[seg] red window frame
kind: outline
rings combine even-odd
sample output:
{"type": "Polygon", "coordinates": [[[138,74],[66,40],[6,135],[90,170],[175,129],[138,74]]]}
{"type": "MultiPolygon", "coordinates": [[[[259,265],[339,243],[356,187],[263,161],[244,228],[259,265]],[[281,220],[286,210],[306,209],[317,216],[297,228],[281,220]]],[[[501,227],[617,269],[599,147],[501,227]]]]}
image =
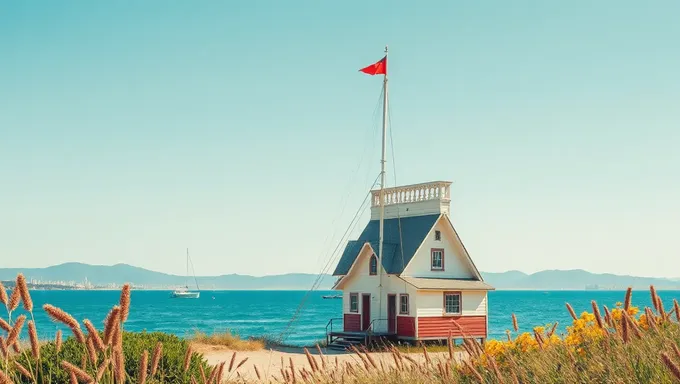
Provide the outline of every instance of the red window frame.
{"type": "Polygon", "coordinates": [[[374,255],[373,254],[369,260],[369,275],[373,276],[377,275],[378,265],[378,261],[376,256],[374,255]],[[375,261],[375,271],[373,271],[373,264],[375,261]]]}
{"type": "Polygon", "coordinates": [[[444,263],[445,257],[445,253],[443,248],[432,248],[431,251],[431,271],[444,271],[445,269],[445,261],[444,263]],[[435,252],[441,252],[441,268],[435,268],[434,265],[434,256],[435,252]]]}
{"type": "Polygon", "coordinates": [[[443,292],[443,312],[445,316],[458,316],[462,315],[463,302],[462,301],[462,292],[460,291],[447,291],[443,292]],[[446,296],[449,295],[458,295],[459,297],[459,312],[455,313],[451,312],[447,312],[446,307],[446,296]]]}
{"type": "Polygon", "coordinates": [[[399,297],[399,315],[409,315],[410,311],[410,298],[408,294],[400,294],[399,297]],[[405,297],[406,299],[406,312],[402,311],[402,297],[405,297]]]}

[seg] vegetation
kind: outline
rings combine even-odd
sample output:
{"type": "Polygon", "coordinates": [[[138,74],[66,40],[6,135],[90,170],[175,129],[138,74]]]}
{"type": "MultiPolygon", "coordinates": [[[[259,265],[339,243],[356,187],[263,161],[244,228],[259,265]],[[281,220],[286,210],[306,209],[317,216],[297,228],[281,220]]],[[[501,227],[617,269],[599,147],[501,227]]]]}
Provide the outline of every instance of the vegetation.
{"type": "Polygon", "coordinates": [[[0,301],[7,309],[7,319],[0,317],[0,384],[19,383],[45,384],[50,383],[100,383],[104,384],[135,383],[193,383],[198,377],[203,381],[218,382],[232,371],[234,362],[227,373],[224,363],[211,368],[200,355],[193,352],[188,342],[174,336],[161,333],[132,333],[123,331],[130,309],[130,288],[127,284],[122,290],[119,304],[113,307],[105,320],[103,330],[99,331],[93,323],[86,319],[81,322],[59,308],[46,304],[42,308],[55,322],[59,322],[70,328],[72,336],[64,339],[60,330],[54,340],[45,342],[39,340],[33,317],[33,303],[24,276],[20,274],[17,278],[15,287],[10,296],[0,283],[0,301]],[[13,317],[21,303],[28,314],[13,317]],[[28,343],[18,337],[26,327],[28,331],[28,343]]]}
{"type": "MultiPolygon", "coordinates": [[[[632,290],[628,290],[624,302],[616,304],[611,310],[592,301],[592,311],[577,315],[568,303],[566,308],[574,319],[564,335],[556,335],[557,323],[537,328],[530,333],[519,333],[516,318],[512,318],[514,331],[509,330],[505,341],[491,340],[483,346],[467,338],[460,352],[448,347],[422,348],[420,354],[409,354],[403,348],[389,347],[387,358],[354,348],[355,360],[340,364],[337,358],[324,355],[319,347],[317,357],[305,350],[308,363],[305,367],[294,366],[291,358],[280,371],[265,377],[260,373],[266,371],[254,366],[254,376],[247,379],[271,382],[386,384],[395,383],[522,383],[680,383],[680,306],[676,300],[668,311],[654,289],[650,287],[653,308],[640,309],[632,305],[632,290]],[[446,352],[431,352],[442,349],[446,352]]],[[[201,355],[194,353],[189,343],[176,337],[159,333],[130,333],[123,330],[130,308],[130,287],[126,286],[122,289],[120,303],[112,308],[101,332],[88,320],[78,321],[60,309],[47,304],[43,308],[52,319],[68,326],[73,334],[64,341],[59,332],[55,340],[41,344],[32,316],[33,306],[23,275],[19,275],[11,297],[0,284],[0,300],[8,309],[7,319],[0,319],[0,384],[17,383],[43,384],[48,383],[201,383],[244,382],[238,371],[248,359],[237,360],[235,351],[229,361],[210,367],[201,355]],[[29,315],[11,316],[22,302],[29,315]],[[28,328],[28,343],[19,339],[23,328],[28,328]]],[[[243,340],[228,333],[209,335],[197,334],[193,340],[247,350],[254,345],[263,348],[265,340],[243,340]]]]}
{"type": "Polygon", "coordinates": [[[191,342],[205,345],[222,346],[234,351],[254,351],[264,349],[266,343],[266,339],[258,338],[242,339],[237,335],[233,334],[229,331],[218,333],[217,332],[209,335],[200,331],[196,331],[190,339],[191,342]]]}

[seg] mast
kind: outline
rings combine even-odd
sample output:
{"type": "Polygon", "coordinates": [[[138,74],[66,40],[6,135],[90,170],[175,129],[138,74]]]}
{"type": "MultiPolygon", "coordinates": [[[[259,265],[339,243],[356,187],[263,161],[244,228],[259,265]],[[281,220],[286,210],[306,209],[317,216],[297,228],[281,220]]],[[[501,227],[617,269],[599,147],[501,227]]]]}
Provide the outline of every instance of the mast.
{"type": "MultiPolygon", "coordinates": [[[[386,134],[388,109],[388,85],[387,70],[385,70],[383,85],[383,108],[382,131],[382,145],[380,183],[379,205],[380,209],[379,236],[378,266],[379,280],[379,315],[378,319],[382,318],[382,268],[383,246],[384,222],[384,193],[386,170],[385,172],[386,158],[386,134]]],[[[388,47],[385,45],[385,66],[387,63],[388,47]]]]}
{"type": "Polygon", "coordinates": [[[186,254],[186,271],[185,282],[185,286],[188,290],[188,283],[189,265],[189,252],[187,247],[186,254]]]}

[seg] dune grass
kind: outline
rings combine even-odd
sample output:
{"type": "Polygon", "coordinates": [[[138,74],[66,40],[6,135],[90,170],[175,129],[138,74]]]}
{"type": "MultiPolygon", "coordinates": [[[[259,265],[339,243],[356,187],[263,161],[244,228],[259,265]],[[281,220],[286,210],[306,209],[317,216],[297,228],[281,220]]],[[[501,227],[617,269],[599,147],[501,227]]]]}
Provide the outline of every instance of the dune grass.
{"type": "MultiPolygon", "coordinates": [[[[680,306],[676,300],[667,308],[651,286],[652,308],[639,309],[632,305],[632,290],[628,290],[623,303],[616,303],[611,310],[592,301],[592,311],[577,315],[570,305],[565,305],[573,320],[565,334],[556,335],[557,324],[534,328],[532,332],[519,333],[515,317],[508,320],[513,330],[508,330],[507,341],[491,340],[483,346],[468,338],[463,345],[467,358],[459,359],[460,354],[448,346],[414,347],[386,347],[389,353],[377,355],[364,350],[353,349],[354,358],[341,364],[336,357],[324,355],[319,347],[316,357],[304,349],[309,364],[295,367],[292,359],[283,362],[280,372],[270,372],[269,367],[252,366],[255,377],[245,377],[240,373],[249,358],[237,358],[238,352],[233,353],[230,361],[211,366],[183,340],[153,335],[157,340],[143,340],[147,334],[122,332],[130,310],[130,287],[126,285],[121,293],[120,303],[112,308],[101,332],[88,320],[79,321],[57,307],[46,305],[42,307],[54,321],[68,326],[71,336],[64,341],[60,332],[54,341],[43,344],[33,321],[33,305],[23,276],[19,275],[16,288],[9,297],[0,284],[0,302],[9,309],[7,319],[0,322],[0,383],[73,383],[94,382],[110,384],[135,383],[196,383],[211,384],[255,382],[314,383],[328,384],[467,383],[491,384],[596,383],[636,384],[641,383],[680,383],[680,306]],[[19,338],[25,325],[29,329],[27,341],[19,338]],[[25,315],[16,313],[21,302],[25,315]],[[445,353],[432,353],[444,349],[445,353]]],[[[243,340],[228,332],[210,335],[194,334],[194,342],[226,346],[234,350],[250,351],[268,345],[265,339],[243,340]]]]}
{"type": "Polygon", "coordinates": [[[219,346],[227,348],[234,351],[255,351],[264,349],[267,344],[265,339],[261,338],[254,338],[244,339],[228,330],[223,332],[216,332],[209,334],[197,330],[188,340],[192,343],[214,346],[219,346]]]}

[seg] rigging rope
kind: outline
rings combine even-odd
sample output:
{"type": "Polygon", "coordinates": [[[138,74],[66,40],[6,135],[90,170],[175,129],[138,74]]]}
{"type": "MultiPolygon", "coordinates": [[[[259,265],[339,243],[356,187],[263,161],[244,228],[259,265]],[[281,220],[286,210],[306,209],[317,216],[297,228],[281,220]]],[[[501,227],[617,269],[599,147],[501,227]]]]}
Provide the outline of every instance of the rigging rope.
{"type": "MultiPolygon", "coordinates": [[[[296,311],[284,330],[283,330],[279,336],[279,340],[283,341],[284,337],[288,334],[294,323],[298,320],[304,306],[311,293],[317,289],[320,285],[324,275],[328,272],[329,268],[334,260],[337,259],[337,252],[340,248],[340,245],[344,243],[343,239],[348,235],[358,222],[358,219],[366,208],[366,204],[370,199],[371,194],[370,189],[364,200],[355,214],[348,227],[333,251],[330,258],[328,260],[314,282],[312,287],[305,295],[298,306],[296,311]]],[[[378,176],[372,184],[371,189],[373,188],[380,176],[378,176]]]]}
{"type": "MultiPolygon", "coordinates": [[[[397,184],[396,163],[392,132],[391,117],[391,108],[388,111],[388,117],[390,138],[390,142],[392,158],[394,179],[394,184],[396,188],[397,184]]],[[[403,247],[403,240],[401,222],[399,207],[398,208],[399,203],[397,203],[396,212],[397,210],[397,217],[400,249],[402,265],[402,272],[406,265],[405,264],[404,254],[403,247]]],[[[406,293],[407,287],[406,281],[404,281],[404,293],[406,293]]],[[[401,302],[398,302],[399,306],[401,305],[401,302]]],[[[389,101],[389,95],[388,97],[388,103],[389,101]]],[[[408,303],[408,304],[410,308],[410,303],[408,303]]]]}

